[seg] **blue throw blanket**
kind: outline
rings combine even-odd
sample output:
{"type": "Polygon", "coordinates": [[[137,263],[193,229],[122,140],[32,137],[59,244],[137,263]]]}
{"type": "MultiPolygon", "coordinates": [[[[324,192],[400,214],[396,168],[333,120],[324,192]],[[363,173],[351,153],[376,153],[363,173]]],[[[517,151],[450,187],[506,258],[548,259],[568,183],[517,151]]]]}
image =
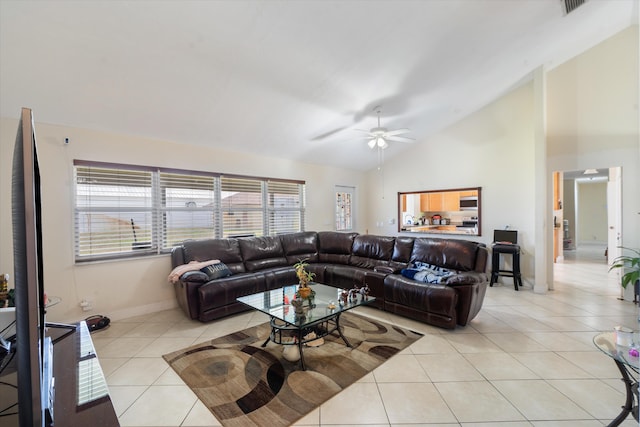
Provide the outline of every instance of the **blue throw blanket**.
{"type": "Polygon", "coordinates": [[[401,274],[406,277],[414,280],[426,283],[441,283],[448,277],[459,273],[458,271],[452,270],[422,262],[417,261],[414,262],[412,267],[401,270],[401,274]]]}

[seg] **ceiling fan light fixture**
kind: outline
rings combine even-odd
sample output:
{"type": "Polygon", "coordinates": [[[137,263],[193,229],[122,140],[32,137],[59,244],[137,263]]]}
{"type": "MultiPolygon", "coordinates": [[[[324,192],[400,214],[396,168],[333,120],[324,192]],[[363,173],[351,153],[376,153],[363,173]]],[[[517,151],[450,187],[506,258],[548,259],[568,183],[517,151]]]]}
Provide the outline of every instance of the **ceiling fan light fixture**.
{"type": "Polygon", "coordinates": [[[377,142],[375,138],[370,140],[369,140],[368,144],[369,148],[373,149],[376,145],[377,142]]]}
{"type": "Polygon", "coordinates": [[[388,145],[385,140],[381,137],[377,137],[376,139],[376,143],[378,147],[385,148],[388,146],[388,145]]]}
{"type": "Polygon", "coordinates": [[[586,169],[583,173],[584,175],[597,174],[598,172],[598,170],[596,169],[586,169]]]}

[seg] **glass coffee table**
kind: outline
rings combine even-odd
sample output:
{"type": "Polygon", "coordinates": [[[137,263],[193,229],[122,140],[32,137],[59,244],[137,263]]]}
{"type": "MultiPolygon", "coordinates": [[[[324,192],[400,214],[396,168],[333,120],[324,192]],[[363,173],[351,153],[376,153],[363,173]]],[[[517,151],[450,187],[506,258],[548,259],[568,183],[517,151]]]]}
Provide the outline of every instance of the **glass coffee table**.
{"type": "Polygon", "coordinates": [[[311,287],[315,292],[314,300],[305,300],[301,314],[296,312],[295,307],[289,303],[294,299],[298,286],[298,284],[237,298],[237,300],[249,306],[270,316],[270,335],[261,347],[265,347],[269,341],[283,345],[297,345],[300,353],[300,365],[302,370],[306,370],[303,353],[304,344],[314,341],[336,332],[348,347],[352,347],[342,332],[340,325],[340,318],[341,314],[356,307],[368,304],[374,301],[375,297],[352,292],[352,296],[344,299],[343,295],[349,293],[347,289],[338,288],[316,283],[312,283],[311,287]]]}
{"type": "Polygon", "coordinates": [[[626,400],[621,412],[607,427],[614,427],[620,425],[630,413],[637,422],[639,418],[638,393],[638,376],[640,368],[639,357],[630,355],[630,347],[617,344],[615,332],[604,332],[594,336],[593,341],[597,348],[613,359],[621,374],[626,390],[626,400]]]}

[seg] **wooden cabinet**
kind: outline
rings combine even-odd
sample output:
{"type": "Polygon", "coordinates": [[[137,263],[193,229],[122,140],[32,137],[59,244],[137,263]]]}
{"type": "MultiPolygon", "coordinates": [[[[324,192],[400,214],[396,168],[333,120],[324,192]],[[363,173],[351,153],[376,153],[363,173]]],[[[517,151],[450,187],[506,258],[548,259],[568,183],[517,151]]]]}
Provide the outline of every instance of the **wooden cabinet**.
{"type": "Polygon", "coordinates": [[[420,196],[420,211],[422,212],[426,212],[430,210],[429,194],[427,193],[421,193],[420,196]]]}
{"type": "Polygon", "coordinates": [[[458,211],[459,209],[460,192],[452,191],[446,192],[422,193],[420,195],[420,212],[443,212],[458,211]]]}
{"type": "Polygon", "coordinates": [[[442,193],[443,195],[443,211],[459,211],[460,192],[450,191],[452,192],[446,192],[442,193]]]}

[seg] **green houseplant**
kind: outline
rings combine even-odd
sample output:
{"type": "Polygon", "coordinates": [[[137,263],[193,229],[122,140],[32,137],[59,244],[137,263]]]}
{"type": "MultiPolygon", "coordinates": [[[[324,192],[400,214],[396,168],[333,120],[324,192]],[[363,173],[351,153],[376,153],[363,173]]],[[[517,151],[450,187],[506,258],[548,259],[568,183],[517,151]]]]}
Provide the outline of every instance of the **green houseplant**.
{"type": "Polygon", "coordinates": [[[622,268],[623,274],[621,277],[621,286],[626,289],[627,285],[631,283],[636,285],[640,279],[640,251],[638,250],[622,247],[619,248],[630,251],[634,254],[630,255],[622,255],[615,258],[608,271],[618,268],[622,268]]]}

